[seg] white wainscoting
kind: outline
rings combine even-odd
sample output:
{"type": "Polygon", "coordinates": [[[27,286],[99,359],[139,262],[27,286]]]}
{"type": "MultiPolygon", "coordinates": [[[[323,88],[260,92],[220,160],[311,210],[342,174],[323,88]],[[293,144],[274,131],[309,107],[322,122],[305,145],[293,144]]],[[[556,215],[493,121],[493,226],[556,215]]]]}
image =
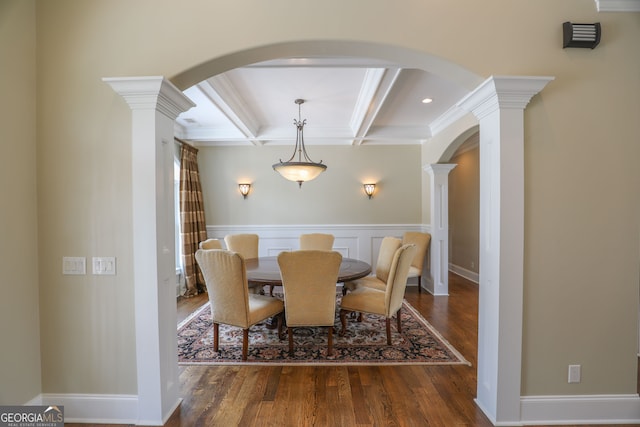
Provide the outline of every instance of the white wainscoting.
{"type": "MultiPolygon", "coordinates": [[[[244,225],[240,226],[228,225],[207,225],[207,231],[208,237],[223,240],[225,235],[230,234],[251,233],[259,235],[259,256],[275,256],[284,251],[298,250],[299,246],[299,235],[309,233],[326,233],[335,235],[334,250],[341,253],[343,257],[359,259],[370,264],[374,270],[381,242],[384,237],[392,236],[401,238],[405,231],[414,231],[430,233],[430,226],[420,224],[358,224],[336,225],[332,224],[324,225],[313,224],[315,225],[244,225]]],[[[430,279],[431,274],[423,274],[423,284],[430,279]]],[[[417,279],[412,279],[414,283],[408,282],[409,286],[417,284],[417,279]]]]}

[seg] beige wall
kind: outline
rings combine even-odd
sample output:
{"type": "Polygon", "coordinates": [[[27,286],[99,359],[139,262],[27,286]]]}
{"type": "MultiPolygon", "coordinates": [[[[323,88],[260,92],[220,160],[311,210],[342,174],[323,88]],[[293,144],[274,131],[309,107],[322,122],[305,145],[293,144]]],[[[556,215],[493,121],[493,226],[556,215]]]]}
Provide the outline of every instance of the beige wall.
{"type": "Polygon", "coordinates": [[[289,157],[293,147],[201,147],[198,158],[204,194],[206,223],[212,225],[273,224],[420,224],[420,218],[420,178],[420,145],[390,146],[313,146],[306,147],[312,159],[323,162],[329,168],[315,180],[304,184],[299,189],[297,183],[285,180],[272,169],[272,164],[289,157]],[[241,182],[252,182],[252,190],[246,200],[240,196],[237,184],[241,182]],[[370,201],[364,192],[363,185],[366,181],[377,183],[376,193],[370,201]]]}
{"type": "Polygon", "coordinates": [[[37,396],[40,392],[40,343],[38,279],[38,257],[36,181],[36,138],[35,125],[36,103],[35,66],[36,62],[35,3],[31,1],[0,1],[0,92],[2,99],[0,106],[0,144],[2,151],[0,158],[0,194],[2,198],[0,213],[0,299],[0,340],[3,349],[0,353],[0,404],[21,404],[37,396]]]}
{"type": "MultiPolygon", "coordinates": [[[[514,3],[510,0],[459,3],[436,1],[330,0],[305,4],[289,0],[237,2],[95,0],[37,1],[37,85],[38,235],[41,305],[43,391],[61,393],[136,393],[134,356],[130,138],[130,112],[124,103],[100,78],[110,76],[162,75],[173,77],[210,60],[259,46],[303,40],[332,40],[381,44],[380,49],[368,49],[369,54],[394,52],[393,46],[459,64],[482,79],[491,75],[551,75],[557,78],[531,102],[525,113],[525,254],[523,395],[629,394],[636,392],[640,186],[640,169],[635,165],[640,155],[640,96],[640,78],[639,28],[637,14],[597,13],[593,0],[543,0],[514,3]],[[70,277],[59,274],[63,256],[117,256],[118,275],[108,278],[91,276],[70,277]],[[561,23],[568,19],[578,22],[602,22],[603,40],[596,49],[561,49],[561,23]],[[567,364],[582,364],[583,383],[566,384],[567,364]]],[[[32,302],[35,293],[32,258],[26,263],[27,249],[13,250],[3,262],[20,269],[20,280],[12,280],[4,294],[32,302]]],[[[32,105],[20,111],[9,130],[15,137],[26,134],[24,150],[33,155],[32,105]]],[[[17,227],[31,233],[36,202],[30,197],[17,212],[2,208],[2,224],[18,216],[17,227]]],[[[13,88],[17,78],[33,72],[32,43],[20,41],[24,73],[17,70],[2,76],[2,87],[13,88]]],[[[34,194],[32,165],[22,169],[14,161],[9,170],[26,174],[26,180],[11,179],[19,194],[34,194]]],[[[28,35],[35,22],[24,16],[25,30],[3,20],[1,31],[28,35]]],[[[22,358],[16,371],[26,372],[36,364],[32,358],[22,358]]],[[[242,54],[234,62],[219,62],[218,69],[242,64],[242,54]]],[[[263,184],[257,180],[255,192],[246,202],[254,204],[263,184]]],[[[26,335],[37,335],[37,325],[26,325],[26,335]]],[[[431,158],[428,141],[423,148],[422,160],[431,158]]],[[[408,215],[426,218],[425,210],[408,215]]],[[[17,47],[0,41],[3,50],[17,47]]],[[[242,202],[231,189],[234,204],[242,202]]],[[[24,94],[33,99],[31,84],[24,94]]],[[[315,189],[311,182],[302,195],[315,189]]],[[[359,204],[365,202],[353,187],[359,204]]],[[[380,198],[392,196],[381,189],[380,198]]],[[[27,239],[31,249],[36,237],[27,239]]]]}
{"type": "Polygon", "coordinates": [[[475,273],[479,273],[479,202],[480,186],[479,177],[479,160],[478,133],[471,137],[475,142],[475,146],[462,150],[448,162],[458,165],[449,174],[449,199],[450,253],[449,262],[453,265],[475,273]]]}

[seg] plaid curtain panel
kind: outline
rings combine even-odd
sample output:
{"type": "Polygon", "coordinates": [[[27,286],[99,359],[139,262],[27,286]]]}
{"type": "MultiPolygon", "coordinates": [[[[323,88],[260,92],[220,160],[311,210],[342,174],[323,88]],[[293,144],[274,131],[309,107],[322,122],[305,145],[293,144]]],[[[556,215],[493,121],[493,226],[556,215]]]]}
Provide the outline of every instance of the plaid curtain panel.
{"type": "Polygon", "coordinates": [[[197,149],[185,143],[182,143],[181,154],[180,187],[180,213],[182,248],[182,260],[186,285],[185,296],[192,296],[205,289],[204,279],[196,263],[195,256],[199,243],[207,238],[206,225],[202,192],[197,161],[197,149]]]}

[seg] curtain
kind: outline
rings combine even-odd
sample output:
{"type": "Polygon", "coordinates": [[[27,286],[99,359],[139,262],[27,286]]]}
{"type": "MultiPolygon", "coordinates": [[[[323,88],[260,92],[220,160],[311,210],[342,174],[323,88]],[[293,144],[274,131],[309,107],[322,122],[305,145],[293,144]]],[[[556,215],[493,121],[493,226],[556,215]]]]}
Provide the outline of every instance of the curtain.
{"type": "Polygon", "coordinates": [[[193,296],[206,289],[202,273],[196,264],[195,253],[198,249],[199,242],[206,240],[207,236],[203,199],[197,160],[197,149],[184,142],[180,141],[181,145],[180,186],[180,215],[182,250],[182,261],[186,286],[185,296],[193,296]]]}

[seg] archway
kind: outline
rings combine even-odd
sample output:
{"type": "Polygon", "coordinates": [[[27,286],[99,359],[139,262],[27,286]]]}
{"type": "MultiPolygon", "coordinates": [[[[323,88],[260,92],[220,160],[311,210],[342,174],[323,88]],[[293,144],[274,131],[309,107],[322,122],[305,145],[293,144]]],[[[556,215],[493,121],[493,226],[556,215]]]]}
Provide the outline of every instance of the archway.
{"type": "Polygon", "coordinates": [[[116,91],[125,98],[133,111],[132,141],[134,202],[134,266],[138,386],[138,423],[162,423],[179,403],[177,391],[177,362],[175,354],[175,302],[165,290],[170,273],[165,265],[173,265],[173,211],[171,207],[173,187],[167,180],[172,174],[172,152],[164,147],[173,139],[173,122],[179,113],[189,108],[190,102],[179,90],[226,70],[269,59],[314,55],[366,57],[380,59],[446,76],[472,91],[456,107],[474,114],[480,122],[481,148],[487,154],[481,162],[481,240],[482,253],[479,328],[478,386],[477,403],[494,423],[517,422],[520,418],[520,388],[521,366],[524,209],[523,196],[523,111],[529,100],[545,86],[549,78],[492,77],[481,83],[479,77],[459,66],[427,54],[391,46],[359,42],[312,41],[284,43],[252,49],[217,58],[188,70],[172,78],[176,86],[161,77],[105,79],[116,91]],[[139,236],[138,224],[145,231],[139,236]]]}

